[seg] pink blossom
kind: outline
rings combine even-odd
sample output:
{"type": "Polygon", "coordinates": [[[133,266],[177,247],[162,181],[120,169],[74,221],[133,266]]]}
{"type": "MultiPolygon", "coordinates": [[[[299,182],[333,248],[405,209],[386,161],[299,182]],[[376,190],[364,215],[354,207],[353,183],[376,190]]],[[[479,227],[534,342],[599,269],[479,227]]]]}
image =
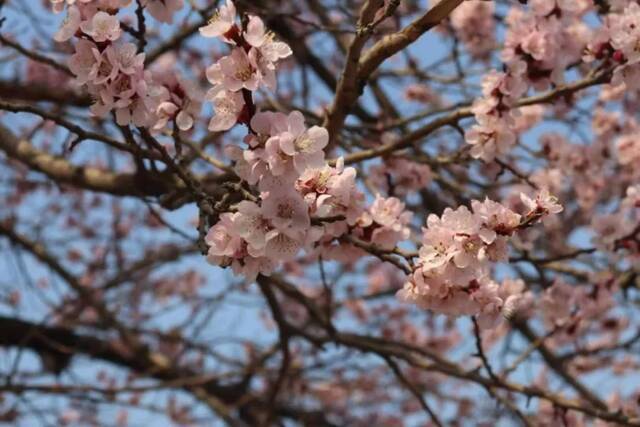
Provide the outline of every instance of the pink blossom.
{"type": "Polygon", "coordinates": [[[410,231],[407,226],[411,219],[412,213],[405,211],[405,204],[395,197],[385,198],[378,195],[367,213],[364,214],[359,221],[363,228],[372,228],[370,240],[375,245],[385,249],[392,249],[399,242],[405,240],[409,237],[410,231]]]}
{"type": "Polygon", "coordinates": [[[545,214],[556,214],[563,211],[563,207],[559,203],[557,198],[549,193],[548,189],[544,188],[536,195],[535,199],[531,198],[524,193],[519,194],[524,205],[529,209],[529,214],[533,212],[539,212],[545,214]]]}
{"type": "Polygon", "coordinates": [[[534,296],[532,292],[528,291],[524,281],[520,279],[515,280],[511,279],[507,279],[502,282],[499,291],[499,295],[503,302],[502,306],[500,310],[502,315],[507,319],[512,319],[516,317],[528,317],[533,312],[534,296]]]}
{"type": "Polygon", "coordinates": [[[148,127],[153,121],[152,110],[151,112],[144,98],[137,98],[122,102],[122,103],[117,106],[115,111],[116,117],[116,121],[119,125],[124,126],[131,124],[138,127],[148,127]]]}
{"type": "Polygon", "coordinates": [[[220,88],[225,90],[234,92],[244,88],[253,91],[257,90],[260,82],[260,78],[256,72],[245,50],[241,48],[234,48],[229,56],[222,57],[219,62],[220,80],[215,82],[220,84],[220,88]]]}
{"type": "Polygon", "coordinates": [[[591,5],[589,0],[530,0],[530,7],[534,13],[540,16],[545,17],[552,13],[556,9],[560,10],[562,13],[577,14],[585,13],[591,5]]]}
{"type": "Polygon", "coordinates": [[[262,212],[265,218],[269,219],[274,226],[280,230],[286,232],[286,231],[299,232],[305,231],[310,226],[310,220],[308,212],[308,207],[303,198],[296,192],[280,189],[279,192],[275,190],[270,192],[269,196],[263,199],[262,208],[262,212]]]}
{"type": "Polygon", "coordinates": [[[509,72],[500,72],[492,71],[485,76],[482,83],[483,97],[478,99],[473,103],[472,110],[478,123],[465,133],[465,141],[472,145],[471,154],[474,158],[480,158],[487,162],[491,161],[498,155],[505,154],[510,151],[516,141],[515,125],[514,118],[517,114],[517,110],[510,110],[516,100],[523,95],[528,87],[522,78],[522,73],[526,66],[522,61],[514,60],[509,65],[509,72]]]}
{"type": "Polygon", "coordinates": [[[112,63],[108,61],[106,57],[100,54],[99,62],[96,75],[89,83],[95,86],[95,91],[99,91],[104,85],[107,85],[115,80],[118,76],[118,68],[114,67],[112,63]]]}
{"type": "MultiPolygon", "coordinates": [[[[272,272],[276,265],[274,261],[263,256],[253,256],[249,254],[249,246],[237,231],[239,226],[243,225],[241,217],[249,212],[252,208],[245,206],[240,208],[244,211],[237,214],[224,213],[220,216],[220,220],[210,229],[205,239],[209,249],[207,259],[213,264],[226,266],[230,265],[235,273],[244,275],[247,280],[253,281],[259,273],[268,275],[272,272]]],[[[244,228],[240,228],[244,234],[248,231],[244,228]]],[[[253,248],[252,251],[256,251],[260,248],[253,248]]]]}
{"type": "MultiPolygon", "coordinates": [[[[208,93],[206,98],[216,104],[216,109],[220,108],[222,114],[212,120],[211,127],[216,130],[226,130],[232,127],[236,122],[244,104],[239,102],[240,98],[234,95],[217,96],[221,92],[256,91],[261,84],[273,90],[276,88],[275,65],[276,61],[291,54],[290,48],[284,43],[274,41],[273,35],[267,32],[261,19],[254,16],[249,16],[248,30],[240,34],[235,22],[236,9],[232,2],[228,0],[225,6],[222,6],[208,25],[200,29],[203,35],[209,37],[220,37],[225,41],[235,45],[237,41],[241,46],[232,48],[231,53],[209,67],[206,72],[207,79],[214,86],[208,93]],[[232,98],[227,101],[223,98],[232,98]]],[[[281,170],[281,163],[274,154],[281,148],[269,146],[264,151],[271,160],[271,168],[275,170],[281,170]]],[[[247,112],[246,121],[252,119],[247,112]]]]}
{"type": "Polygon", "coordinates": [[[624,135],[617,139],[615,146],[617,153],[618,162],[624,166],[637,164],[640,160],[640,140],[636,133],[624,135]]]}
{"type": "Polygon", "coordinates": [[[617,212],[612,214],[600,215],[595,216],[592,221],[591,226],[597,235],[594,240],[598,247],[599,247],[606,251],[614,251],[616,243],[618,240],[628,235],[633,229],[634,224],[621,212],[617,212]]]}
{"type": "Polygon", "coordinates": [[[393,195],[405,195],[413,191],[418,191],[426,188],[432,178],[432,171],[428,165],[411,161],[401,157],[391,157],[384,160],[383,164],[374,166],[370,169],[371,179],[377,187],[382,189],[386,192],[393,190],[393,195]]]}
{"type": "Polygon", "coordinates": [[[275,230],[271,230],[266,236],[266,242],[265,253],[267,257],[277,262],[292,260],[302,248],[302,246],[299,240],[287,233],[277,229],[275,230]]]}
{"type": "Polygon", "coordinates": [[[560,280],[556,280],[551,287],[545,289],[540,302],[540,306],[546,322],[551,324],[558,325],[566,322],[571,315],[571,311],[578,298],[577,292],[569,285],[560,280]]]}
{"type": "Polygon", "coordinates": [[[68,40],[73,37],[80,27],[81,21],[81,14],[78,8],[74,6],[72,6],[67,9],[67,15],[64,20],[60,28],[54,37],[54,40],[58,42],[63,42],[68,40]]]}
{"type": "Polygon", "coordinates": [[[495,31],[494,8],[494,4],[490,2],[475,0],[464,2],[451,13],[451,24],[459,38],[473,57],[478,58],[486,58],[496,43],[494,36],[495,31]]]}
{"type": "MultiPolygon", "coordinates": [[[[154,129],[161,129],[165,127],[169,119],[175,118],[176,124],[180,130],[188,130],[193,127],[195,119],[200,112],[202,105],[200,91],[193,82],[184,79],[171,74],[166,73],[162,75],[165,80],[161,89],[162,93],[159,97],[161,100],[156,109],[158,120],[154,126],[154,129]]],[[[160,78],[155,80],[159,82],[160,78]]]]}
{"type": "Polygon", "coordinates": [[[590,29],[581,21],[581,17],[588,9],[588,4],[581,1],[580,4],[570,5],[560,2],[544,0],[536,3],[528,10],[517,8],[512,8],[507,15],[508,30],[505,38],[505,47],[502,53],[502,59],[510,66],[515,60],[525,65],[521,73],[527,83],[538,89],[544,89],[551,83],[562,83],[565,68],[574,61],[581,59],[591,33],[590,29]],[[543,13],[550,9],[555,13],[543,13]]]}
{"type": "MultiPolygon", "coordinates": [[[[65,7],[68,2],[68,0],[49,0],[52,4],[53,10],[55,13],[59,13],[63,11],[65,7]]],[[[73,0],[70,2],[71,4],[75,1],[73,0]]]]}
{"type": "Polygon", "coordinates": [[[208,232],[205,240],[209,248],[208,256],[210,260],[216,259],[220,257],[233,257],[242,251],[242,242],[240,236],[235,233],[235,227],[232,220],[232,214],[228,213],[221,215],[220,219],[208,232]]]}
{"type": "Polygon", "coordinates": [[[226,3],[215,12],[213,16],[209,21],[207,25],[199,29],[201,35],[205,37],[221,37],[224,41],[229,42],[230,40],[223,36],[235,25],[236,11],[234,3],[230,0],[226,0],[226,3]]]}
{"type": "MultiPolygon", "coordinates": [[[[351,167],[345,168],[343,160],[339,159],[335,167],[326,165],[322,168],[311,168],[306,170],[297,181],[296,187],[303,195],[313,214],[319,218],[344,215],[347,223],[353,225],[364,210],[362,206],[364,196],[356,187],[356,170],[351,167]]],[[[344,230],[337,221],[324,226],[329,234],[336,235],[344,234],[344,230]]]]}
{"type": "Polygon", "coordinates": [[[484,202],[473,200],[471,204],[474,212],[482,222],[484,227],[491,231],[482,239],[487,243],[492,243],[495,239],[496,235],[511,235],[520,224],[521,216],[501,204],[486,198],[484,202]]]}
{"type": "Polygon", "coordinates": [[[299,173],[303,173],[308,167],[317,167],[321,166],[324,159],[324,154],[323,149],[328,143],[329,136],[327,130],[318,126],[314,126],[308,129],[305,126],[304,116],[298,111],[291,112],[287,119],[288,130],[276,136],[279,149],[285,154],[292,157],[294,166],[299,173]]]}
{"type": "Polygon", "coordinates": [[[370,211],[372,219],[377,223],[385,227],[391,228],[395,231],[399,231],[403,229],[403,224],[407,224],[411,214],[404,211],[405,205],[398,199],[394,197],[386,198],[386,199],[378,195],[371,207],[370,211]]]}
{"type": "MultiPolygon", "coordinates": [[[[266,172],[261,176],[258,185],[262,198],[266,197],[273,193],[281,193],[286,192],[295,188],[295,183],[299,176],[299,174],[292,167],[288,167],[280,174],[274,174],[272,170],[266,168],[266,172]]],[[[244,150],[244,157],[248,159],[248,154],[258,150],[244,150]]]]}
{"type": "MultiPolygon", "coordinates": [[[[489,277],[491,262],[507,260],[506,244],[507,236],[511,235],[519,223],[520,217],[509,209],[486,198],[484,202],[472,201],[473,212],[463,206],[453,210],[447,207],[440,218],[432,213],[427,219],[427,227],[423,229],[422,245],[416,267],[404,287],[397,295],[400,299],[440,313],[451,315],[480,315],[479,319],[485,327],[495,320],[509,297],[508,292],[500,295],[499,288],[489,277]]],[[[517,303],[512,297],[506,310],[511,310],[517,303]]]]}
{"type": "Polygon", "coordinates": [[[429,86],[416,84],[410,84],[405,89],[405,96],[408,100],[425,104],[431,104],[437,107],[442,105],[443,102],[439,94],[429,86]]]}
{"type": "Polygon", "coordinates": [[[106,57],[112,66],[115,74],[119,72],[130,75],[143,68],[145,57],[145,53],[137,53],[137,47],[132,43],[123,43],[108,46],[105,50],[106,57]]]}
{"type": "Polygon", "coordinates": [[[184,6],[184,0],[142,0],[141,3],[152,17],[161,22],[168,23],[173,23],[173,15],[184,6]]]}
{"type": "Polygon", "coordinates": [[[276,176],[282,175],[293,169],[291,158],[283,153],[280,148],[280,141],[278,136],[269,138],[265,143],[264,159],[268,165],[270,173],[276,176]]]}
{"type": "Polygon", "coordinates": [[[111,110],[115,111],[116,119],[118,124],[125,126],[131,123],[139,127],[147,127],[152,125],[156,121],[155,116],[156,104],[157,102],[155,98],[156,92],[155,87],[151,85],[151,73],[140,70],[134,75],[120,74],[113,82],[93,89],[98,90],[99,100],[90,108],[95,115],[103,116],[111,110]]]}
{"type": "Polygon", "coordinates": [[[620,66],[615,68],[611,81],[611,85],[620,87],[623,90],[635,90],[640,88],[640,63],[636,62],[620,66]]]}
{"type": "Polygon", "coordinates": [[[640,184],[636,184],[627,188],[626,192],[626,196],[622,202],[622,206],[629,209],[640,208],[640,184]]]}
{"type": "Polygon", "coordinates": [[[277,266],[277,261],[268,257],[262,256],[264,257],[247,257],[242,263],[238,262],[235,262],[231,265],[235,274],[242,275],[250,282],[255,281],[258,274],[269,276],[277,266]]]}
{"type": "Polygon", "coordinates": [[[640,58],[640,25],[640,5],[632,2],[625,8],[623,13],[613,20],[611,27],[611,45],[622,52],[627,60],[631,63],[636,63],[640,58]]]}
{"type": "Polygon", "coordinates": [[[484,76],[482,83],[482,92],[485,98],[496,98],[494,102],[497,104],[502,103],[509,106],[526,92],[527,87],[526,83],[522,80],[522,74],[527,66],[521,61],[514,61],[509,64],[510,67],[508,72],[498,72],[493,70],[484,76]]]}
{"type": "Polygon", "coordinates": [[[91,20],[85,21],[80,25],[80,27],[84,33],[92,37],[95,42],[113,41],[118,39],[121,34],[120,23],[117,17],[102,11],[100,11],[95,14],[91,20]]]}
{"type": "Polygon", "coordinates": [[[258,17],[254,16],[250,16],[246,32],[244,33],[244,37],[248,44],[255,48],[259,54],[259,56],[269,63],[274,63],[281,59],[288,57],[292,54],[290,47],[285,43],[276,41],[273,34],[267,31],[262,20],[258,17]]]}
{"type": "Polygon", "coordinates": [[[478,119],[479,123],[475,125],[465,133],[465,139],[468,144],[472,145],[470,153],[472,157],[481,159],[488,162],[493,160],[496,156],[508,153],[516,142],[516,134],[510,129],[512,122],[510,119],[496,118],[489,116],[480,116],[478,119]]]}
{"type": "Polygon", "coordinates": [[[237,228],[239,234],[248,244],[248,251],[251,256],[257,257],[263,255],[266,242],[266,236],[270,228],[270,222],[263,215],[260,206],[250,201],[242,201],[236,206],[237,212],[234,216],[234,223],[237,228]]]}
{"type": "Polygon", "coordinates": [[[76,51],[70,58],[68,63],[70,71],[76,76],[76,80],[80,85],[94,80],[97,76],[103,59],[101,54],[93,42],[82,39],[77,42],[75,47],[76,51]]]}
{"type": "Polygon", "coordinates": [[[154,129],[160,129],[165,127],[169,119],[177,115],[179,109],[178,106],[170,102],[165,101],[159,104],[157,108],[156,112],[158,116],[158,122],[154,125],[154,129]]]}
{"type": "Polygon", "coordinates": [[[245,104],[242,94],[238,92],[230,92],[224,91],[216,94],[213,98],[207,97],[208,100],[214,103],[215,114],[212,118],[209,124],[209,130],[214,131],[221,131],[228,130],[236,124],[239,116],[245,104]]]}
{"type": "Polygon", "coordinates": [[[521,133],[532,128],[542,120],[545,112],[545,107],[541,105],[531,105],[518,108],[516,113],[513,117],[514,121],[513,130],[517,133],[521,133]]]}
{"type": "MultiPolygon", "coordinates": [[[[54,13],[61,13],[65,8],[65,4],[69,8],[75,7],[76,5],[79,6],[93,2],[95,0],[49,0],[52,4],[54,13]]],[[[117,3],[117,7],[126,7],[132,0],[111,0],[117,3]]]]}

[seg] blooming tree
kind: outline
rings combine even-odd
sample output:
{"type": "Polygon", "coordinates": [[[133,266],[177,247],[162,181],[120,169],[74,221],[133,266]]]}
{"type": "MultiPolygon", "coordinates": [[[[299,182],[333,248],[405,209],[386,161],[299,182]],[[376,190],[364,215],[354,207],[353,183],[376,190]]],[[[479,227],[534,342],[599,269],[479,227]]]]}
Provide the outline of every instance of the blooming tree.
{"type": "Polygon", "coordinates": [[[0,0],[0,144],[2,281],[0,285],[1,421],[17,425],[159,425],[442,426],[447,425],[640,426],[640,293],[640,124],[640,3],[634,0],[366,0],[358,1],[192,0],[0,0]]]}

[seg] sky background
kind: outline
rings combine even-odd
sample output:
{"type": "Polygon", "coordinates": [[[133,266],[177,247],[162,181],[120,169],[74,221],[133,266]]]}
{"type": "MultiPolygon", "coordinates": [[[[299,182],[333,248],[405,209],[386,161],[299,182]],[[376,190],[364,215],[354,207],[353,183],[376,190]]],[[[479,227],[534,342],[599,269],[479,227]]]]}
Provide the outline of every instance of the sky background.
{"type": "MultiPolygon", "coordinates": [[[[276,335],[273,329],[265,329],[262,317],[265,307],[262,297],[254,292],[250,295],[242,293],[227,299],[220,305],[212,304],[212,317],[207,323],[216,327],[206,327],[201,335],[211,342],[219,342],[232,336],[238,339],[245,338],[265,343],[273,342],[276,335]]],[[[38,322],[46,321],[47,312],[42,302],[36,278],[49,277],[53,286],[65,287],[52,274],[27,255],[21,255],[9,250],[7,239],[0,239],[0,248],[4,256],[0,257],[0,292],[7,293],[14,289],[21,289],[24,297],[18,313],[22,318],[38,322]],[[32,277],[25,277],[20,266],[22,262],[32,277]]],[[[1,30],[3,34],[11,33],[22,45],[40,45],[44,54],[53,55],[49,48],[50,39],[63,16],[48,13],[38,0],[8,1],[1,13],[7,18],[1,30]],[[16,9],[28,9],[33,18],[28,20],[21,14],[16,13],[16,9]]],[[[157,270],[154,274],[160,276],[180,270],[197,269],[207,280],[201,290],[202,294],[213,298],[230,286],[243,286],[229,271],[207,264],[204,258],[197,254],[157,270]]],[[[437,32],[432,31],[409,48],[418,55],[426,66],[447,54],[448,49],[437,32]]],[[[40,359],[29,352],[0,350],[0,374],[5,375],[18,363],[36,371],[40,369],[40,359]]],[[[623,394],[636,388],[640,378],[629,377],[621,381],[616,377],[602,374],[588,377],[588,383],[598,390],[622,389],[623,394]]],[[[65,382],[86,381],[94,376],[107,365],[93,360],[79,358],[75,362],[78,368],[62,374],[60,380],[65,382]]],[[[29,404],[44,410],[42,415],[20,420],[18,426],[41,426],[45,420],[51,426],[51,409],[65,404],[60,398],[33,399],[29,404]]],[[[193,221],[197,213],[195,206],[187,206],[176,211],[164,214],[165,219],[188,234],[195,236],[193,221]]],[[[170,425],[164,417],[128,407],[130,426],[155,426],[170,425]]],[[[160,327],[169,327],[189,318],[191,312],[185,306],[172,307],[170,303],[158,321],[160,327]]],[[[6,208],[0,208],[1,215],[16,214],[20,217],[36,218],[45,200],[43,194],[35,193],[24,207],[25,212],[7,212],[6,208]]],[[[82,143],[69,157],[79,162],[87,156],[95,157],[96,152],[105,151],[97,142],[82,143]]],[[[9,51],[3,48],[0,52],[0,78],[15,77],[14,66],[20,62],[8,60],[9,51]]],[[[160,242],[179,239],[174,233],[159,230],[152,235],[144,234],[136,235],[138,241],[160,242]]],[[[5,114],[0,116],[0,121],[14,129],[33,120],[33,116],[5,114]]],[[[512,376],[512,380],[529,382],[537,375],[530,363],[524,363],[512,376]]],[[[100,406],[100,418],[105,426],[114,425],[120,407],[100,406]]],[[[566,131],[566,126],[558,124],[538,127],[527,136],[527,144],[533,145],[540,134],[553,130],[566,131]]],[[[189,44],[195,48],[214,51],[221,48],[218,42],[194,36],[189,44]]],[[[242,357],[244,352],[238,343],[230,340],[223,348],[230,357],[242,357]]],[[[53,151],[63,152],[66,132],[58,132],[52,140],[53,151]]],[[[474,340],[468,340],[457,351],[459,359],[474,352],[474,340]]],[[[312,80],[314,94],[328,102],[330,94],[316,81],[312,80]]],[[[316,47],[319,56],[330,47],[321,36],[309,43],[316,47]]],[[[575,235],[573,243],[579,246],[589,246],[588,235],[575,235]]],[[[150,402],[161,406],[167,398],[167,393],[158,392],[150,402]]],[[[460,95],[453,93],[439,93],[449,102],[459,102],[460,95]]],[[[158,30],[166,37],[173,33],[174,26],[160,25],[158,30]]],[[[245,129],[236,129],[230,135],[229,140],[239,140],[245,129]]],[[[373,111],[370,93],[365,93],[362,104],[373,111]]],[[[38,218],[49,227],[48,236],[55,235],[56,223],[50,224],[43,218],[38,218]]],[[[367,278],[348,275],[340,279],[344,281],[363,281],[367,278]]],[[[193,20],[193,16],[186,14],[186,7],[176,21],[193,20]]],[[[469,330],[469,319],[460,319],[461,330],[469,330]]],[[[327,262],[326,267],[330,277],[336,271],[335,266],[327,262]]],[[[400,96],[401,88],[387,87],[394,96],[400,96]]],[[[481,388],[470,387],[469,394],[485,393],[481,388]]],[[[210,116],[211,108],[206,104],[202,114],[206,117],[210,116]]],[[[99,217],[102,213],[98,210],[82,214],[99,217]]],[[[523,348],[522,342],[517,339],[511,344],[516,348],[523,348]]],[[[510,274],[506,269],[499,269],[496,274],[500,276],[510,274]]],[[[344,330],[353,327],[348,321],[340,325],[344,330]]],[[[15,315],[2,305],[2,313],[15,315]]],[[[504,351],[504,347],[496,346],[492,351],[497,352],[504,351]]],[[[465,64],[470,70],[481,69],[477,66],[465,64]]],[[[590,136],[590,129],[585,125],[583,132],[590,136]]],[[[123,248],[137,251],[138,245],[123,248]]],[[[60,227],[59,239],[66,239],[60,227]]],[[[410,114],[411,105],[402,103],[410,114]]],[[[316,102],[313,106],[317,110],[322,105],[316,102]]],[[[208,412],[204,409],[201,414],[207,418],[208,412]]],[[[445,414],[448,408],[438,408],[445,414]]],[[[47,291],[48,297],[55,294],[47,291]]]]}

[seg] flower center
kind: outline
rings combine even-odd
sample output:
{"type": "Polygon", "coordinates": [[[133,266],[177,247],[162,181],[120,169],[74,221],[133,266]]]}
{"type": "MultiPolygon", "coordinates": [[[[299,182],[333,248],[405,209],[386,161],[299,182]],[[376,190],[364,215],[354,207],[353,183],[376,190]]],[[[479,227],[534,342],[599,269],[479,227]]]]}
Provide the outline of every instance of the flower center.
{"type": "Polygon", "coordinates": [[[298,151],[305,153],[308,153],[312,151],[311,149],[313,145],[313,141],[309,138],[307,134],[306,133],[301,136],[297,138],[296,139],[294,143],[295,147],[299,150],[298,151]]]}
{"type": "Polygon", "coordinates": [[[278,205],[278,210],[277,208],[278,216],[282,218],[290,219],[293,217],[293,213],[294,211],[291,205],[287,203],[283,203],[278,205]]]}
{"type": "Polygon", "coordinates": [[[246,81],[250,79],[253,73],[250,67],[246,66],[241,68],[240,68],[235,72],[234,77],[238,80],[242,81],[246,81]]]}

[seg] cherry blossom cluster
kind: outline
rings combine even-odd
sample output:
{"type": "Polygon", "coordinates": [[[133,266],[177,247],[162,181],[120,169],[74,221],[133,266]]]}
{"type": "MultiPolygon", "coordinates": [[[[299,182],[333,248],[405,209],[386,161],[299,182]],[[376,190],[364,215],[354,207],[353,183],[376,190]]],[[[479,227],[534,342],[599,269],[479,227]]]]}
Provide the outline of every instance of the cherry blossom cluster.
{"type": "Polygon", "coordinates": [[[493,320],[504,308],[510,314],[515,311],[516,300],[505,294],[504,290],[490,278],[493,263],[508,261],[508,238],[518,230],[548,215],[560,212],[562,208],[548,191],[543,190],[534,199],[522,194],[522,201],[528,210],[524,216],[512,211],[501,204],[488,199],[482,202],[475,200],[471,203],[472,211],[463,205],[454,210],[448,207],[440,217],[432,213],[427,219],[427,227],[423,229],[422,243],[415,269],[398,295],[401,300],[414,303],[424,308],[451,316],[478,315],[484,325],[493,320]]]}
{"type": "MultiPolygon", "coordinates": [[[[153,127],[157,129],[164,127],[169,119],[175,118],[178,127],[183,130],[190,129],[200,108],[199,96],[195,87],[181,80],[159,84],[155,81],[152,73],[144,68],[145,54],[139,53],[136,45],[122,40],[123,29],[117,15],[118,11],[130,4],[131,0],[82,0],[78,2],[67,0],[67,17],[54,38],[59,42],[65,42],[76,37],[75,52],[69,60],[69,68],[76,77],[76,84],[85,85],[94,102],[90,111],[100,118],[113,111],[118,124],[123,126],[131,124],[142,127],[153,127]]],[[[174,13],[183,6],[182,0],[161,1],[147,0],[141,3],[151,15],[163,22],[170,22],[174,13]]],[[[54,1],[54,10],[61,11],[65,4],[60,1],[54,1]]]]}
{"type": "Polygon", "coordinates": [[[325,129],[319,127],[305,128],[303,115],[296,111],[288,116],[281,113],[259,112],[251,119],[250,126],[257,133],[248,135],[246,139],[249,149],[243,150],[236,146],[227,147],[228,154],[236,163],[235,172],[252,186],[259,183],[260,203],[245,201],[237,205],[237,212],[223,214],[218,223],[213,226],[206,239],[210,247],[209,260],[213,263],[232,266],[236,272],[253,279],[257,273],[269,274],[278,262],[292,259],[313,237],[308,204],[303,195],[296,191],[295,183],[301,174],[298,170],[310,166],[322,167],[324,159],[323,147],[328,143],[328,135],[325,129]]]}
{"type": "Polygon", "coordinates": [[[174,15],[184,7],[184,0],[141,0],[141,5],[146,8],[150,15],[160,22],[172,24],[174,15]]]}
{"type": "Polygon", "coordinates": [[[591,36],[591,31],[581,18],[592,8],[592,2],[588,0],[569,1],[565,0],[532,0],[527,3],[529,8],[512,8],[507,17],[508,30],[505,36],[505,44],[502,54],[502,59],[508,67],[523,67],[517,62],[523,62],[525,66],[524,78],[528,84],[539,90],[546,89],[550,83],[561,84],[564,79],[564,72],[569,65],[581,59],[585,47],[591,36]]]}
{"type": "Polygon", "coordinates": [[[344,167],[341,160],[333,167],[325,163],[323,148],[328,144],[328,134],[325,128],[314,126],[307,128],[302,113],[295,111],[288,115],[282,113],[260,112],[254,115],[249,124],[253,132],[245,138],[248,148],[244,150],[237,146],[227,146],[227,155],[236,162],[234,169],[238,176],[251,185],[258,187],[259,197],[251,201],[245,200],[235,206],[235,212],[224,212],[205,238],[209,248],[208,260],[214,264],[232,267],[237,274],[241,274],[250,280],[255,278],[258,273],[269,274],[281,262],[293,259],[301,249],[311,250],[312,246],[324,236],[339,236],[347,232],[361,218],[364,195],[355,187],[355,169],[344,167]]]}
{"type": "MultiPolygon", "coordinates": [[[[71,17],[78,13],[75,8],[79,7],[83,8],[90,5],[97,10],[101,10],[105,11],[114,10],[125,7],[132,3],[132,0],[49,0],[51,1],[54,12],[59,13],[63,11],[67,6],[71,17]]],[[[153,17],[160,22],[169,23],[173,23],[173,15],[184,6],[184,0],[141,0],[140,3],[149,13],[153,17]]]]}
{"type": "Polygon", "coordinates": [[[596,234],[595,241],[598,247],[606,251],[614,252],[619,249],[626,249],[632,257],[634,255],[637,260],[640,256],[640,183],[627,188],[625,197],[622,200],[617,210],[612,213],[599,215],[594,216],[593,220],[591,225],[596,234]]]}
{"type": "Polygon", "coordinates": [[[156,121],[152,129],[159,130],[165,128],[170,120],[174,120],[178,128],[185,131],[191,129],[202,108],[202,97],[200,89],[195,83],[180,76],[171,68],[166,66],[157,72],[152,69],[153,80],[156,87],[156,91],[160,95],[156,97],[157,105],[155,109],[156,121]]]}
{"type": "Polygon", "coordinates": [[[385,249],[393,249],[399,242],[409,238],[410,232],[408,225],[412,217],[412,213],[405,210],[405,204],[395,197],[385,198],[378,195],[370,208],[362,214],[357,223],[358,227],[353,233],[355,236],[370,242],[376,246],[385,249]]]}
{"type": "Polygon", "coordinates": [[[524,63],[518,61],[514,66],[503,72],[492,71],[484,77],[482,84],[482,97],[475,101],[472,108],[477,123],[465,133],[466,142],[472,145],[471,154],[474,158],[480,158],[486,161],[491,161],[497,156],[509,152],[515,143],[517,135],[514,129],[517,109],[513,109],[517,100],[526,92],[527,86],[523,78],[524,69],[524,63]]]}
{"type": "Polygon", "coordinates": [[[465,1],[452,12],[450,17],[452,26],[456,35],[464,45],[472,57],[482,59],[487,58],[496,45],[495,34],[495,24],[494,15],[495,7],[494,2],[490,2],[479,0],[473,0],[469,1],[465,1]]]}
{"type": "Polygon", "coordinates": [[[364,194],[356,187],[356,171],[339,160],[332,166],[325,161],[324,149],[330,140],[327,130],[318,126],[307,127],[302,113],[253,112],[253,93],[263,86],[273,90],[276,85],[276,62],[292,54],[286,43],[276,41],[259,17],[249,16],[245,30],[236,25],[236,11],[233,3],[228,1],[215,14],[212,20],[200,30],[204,37],[216,37],[233,46],[230,54],[222,58],[207,70],[207,77],[214,86],[205,97],[214,103],[215,114],[209,125],[211,131],[224,131],[239,123],[248,124],[249,134],[245,137],[246,149],[236,146],[227,147],[227,154],[234,162],[234,171],[243,181],[257,189],[258,196],[235,205],[232,212],[223,213],[205,238],[209,248],[208,259],[214,264],[232,267],[235,272],[251,280],[259,273],[270,274],[281,262],[293,259],[301,250],[320,251],[327,257],[336,257],[359,250],[343,239],[347,235],[377,247],[390,250],[400,241],[408,238],[410,215],[399,199],[378,196],[369,209],[364,209],[364,194]]]}
{"type": "Polygon", "coordinates": [[[605,116],[597,111],[594,115],[600,119],[602,126],[596,126],[594,131],[605,138],[591,145],[579,145],[570,143],[567,139],[556,133],[549,133],[542,136],[540,142],[543,151],[551,167],[545,171],[538,171],[535,177],[538,182],[547,186],[558,194],[568,179],[581,184],[569,186],[575,193],[579,206],[586,210],[591,209],[605,193],[601,191],[606,187],[606,179],[604,173],[607,169],[606,164],[606,159],[602,154],[608,152],[606,139],[616,120],[609,115],[605,116]]]}
{"type": "Polygon", "coordinates": [[[411,216],[399,199],[378,196],[368,210],[364,208],[364,194],[356,187],[356,172],[354,168],[344,166],[342,158],[332,167],[325,162],[323,149],[328,141],[328,133],[324,128],[316,126],[306,128],[302,113],[295,111],[288,115],[271,112],[260,112],[254,115],[249,124],[252,131],[245,139],[248,148],[244,150],[237,146],[227,146],[227,155],[236,162],[234,169],[238,176],[258,190],[259,196],[253,200],[245,200],[236,205],[233,212],[224,212],[205,238],[209,247],[208,260],[214,264],[232,267],[235,272],[251,280],[259,273],[267,275],[282,262],[293,259],[301,250],[320,251],[327,258],[338,258],[342,255],[353,255],[353,250],[363,252],[340,240],[348,235],[383,249],[393,249],[398,242],[409,238],[408,222],[411,216]]]}
{"type": "Polygon", "coordinates": [[[287,44],[276,40],[273,33],[267,31],[263,22],[259,17],[250,15],[245,29],[241,29],[236,22],[236,10],[232,1],[228,1],[220,8],[206,26],[200,28],[200,33],[205,37],[215,37],[232,46],[232,52],[208,68],[206,72],[207,79],[215,86],[207,92],[206,99],[214,103],[215,115],[208,126],[210,131],[222,131],[230,129],[238,122],[247,123],[251,118],[252,106],[247,104],[247,98],[251,98],[249,94],[263,86],[272,90],[276,90],[276,64],[279,60],[290,56],[292,52],[287,44]]]}
{"type": "Polygon", "coordinates": [[[348,264],[352,264],[361,257],[366,256],[369,250],[375,252],[376,250],[389,251],[393,250],[399,242],[407,240],[411,234],[408,226],[412,217],[412,213],[405,210],[405,204],[395,197],[385,198],[378,195],[370,206],[362,212],[353,226],[349,228],[348,236],[356,239],[356,243],[348,243],[354,241],[340,236],[335,240],[328,238],[322,238],[320,249],[324,257],[328,259],[335,259],[348,264]]]}
{"type": "Polygon", "coordinates": [[[517,134],[516,120],[520,112],[514,107],[518,99],[526,93],[529,87],[542,91],[551,84],[559,84],[563,82],[566,68],[571,64],[580,60],[591,35],[589,28],[581,19],[591,6],[589,1],[542,0],[528,1],[528,9],[515,7],[511,9],[506,20],[508,27],[502,53],[504,72],[491,71],[483,80],[482,97],[475,102],[472,109],[477,122],[466,134],[466,141],[472,145],[471,154],[475,158],[491,161],[497,156],[508,152],[516,142],[517,134]]]}
{"type": "Polygon", "coordinates": [[[632,131],[621,135],[616,141],[616,147],[617,157],[620,165],[625,166],[637,165],[640,160],[640,142],[637,137],[637,130],[638,128],[637,123],[632,122],[632,131]]]}
{"type": "Polygon", "coordinates": [[[390,157],[385,159],[381,164],[371,167],[370,171],[370,178],[376,188],[388,194],[394,194],[400,196],[404,196],[411,192],[420,190],[425,188],[432,179],[432,172],[429,166],[400,157],[390,157]]]}
{"type": "Polygon", "coordinates": [[[629,90],[640,89],[640,5],[634,2],[615,2],[603,25],[598,30],[589,44],[583,59],[587,62],[609,58],[619,64],[614,71],[611,83],[615,86],[620,86],[629,90]]]}
{"type": "MultiPolygon", "coordinates": [[[[626,328],[625,321],[617,320],[611,312],[615,305],[614,294],[616,290],[612,280],[601,280],[590,286],[574,286],[557,279],[551,286],[544,290],[538,304],[544,322],[550,328],[559,328],[559,333],[555,334],[552,343],[557,344],[567,344],[573,342],[577,336],[587,333],[590,328],[594,329],[594,323],[599,322],[605,328],[608,335],[617,334],[626,328]]],[[[618,339],[610,336],[606,337],[614,342],[618,339]]]]}

